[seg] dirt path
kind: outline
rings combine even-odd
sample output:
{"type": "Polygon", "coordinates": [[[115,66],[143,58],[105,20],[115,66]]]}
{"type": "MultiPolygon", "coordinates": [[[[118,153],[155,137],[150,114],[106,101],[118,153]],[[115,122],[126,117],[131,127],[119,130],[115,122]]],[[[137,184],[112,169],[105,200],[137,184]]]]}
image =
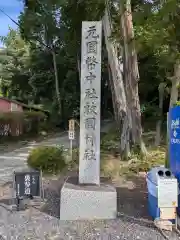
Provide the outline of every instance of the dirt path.
{"type": "Polygon", "coordinates": [[[67,133],[58,133],[60,134],[56,134],[50,138],[47,138],[42,141],[32,141],[30,142],[26,145],[12,151],[6,152],[0,154],[0,183],[1,185],[6,183],[7,182],[12,181],[12,175],[13,171],[18,171],[23,169],[27,167],[26,161],[30,151],[34,148],[40,145],[47,145],[52,146],[56,145],[65,144],[67,148],[68,142],[67,133]]]}

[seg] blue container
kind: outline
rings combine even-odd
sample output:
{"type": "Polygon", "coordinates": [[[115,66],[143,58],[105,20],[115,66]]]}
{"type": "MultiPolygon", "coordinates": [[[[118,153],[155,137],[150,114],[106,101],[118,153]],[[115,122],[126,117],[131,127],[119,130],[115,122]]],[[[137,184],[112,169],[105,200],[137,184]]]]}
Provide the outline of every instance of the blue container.
{"type": "Polygon", "coordinates": [[[168,117],[168,124],[169,150],[169,161],[170,169],[174,175],[178,180],[179,184],[180,182],[180,106],[175,106],[177,107],[173,107],[169,110],[168,117]]]}
{"type": "Polygon", "coordinates": [[[149,214],[153,219],[160,218],[160,210],[158,207],[158,178],[163,176],[167,177],[167,174],[171,176],[172,178],[172,174],[169,169],[168,169],[164,167],[154,167],[156,168],[152,168],[151,171],[148,172],[146,179],[148,191],[148,210],[149,214]]]}
{"type": "MultiPolygon", "coordinates": [[[[177,179],[179,184],[179,190],[180,188],[180,106],[177,106],[170,108],[168,115],[168,128],[169,146],[169,161],[170,169],[177,179]]],[[[180,193],[178,196],[178,206],[177,211],[180,216],[180,193]]]]}

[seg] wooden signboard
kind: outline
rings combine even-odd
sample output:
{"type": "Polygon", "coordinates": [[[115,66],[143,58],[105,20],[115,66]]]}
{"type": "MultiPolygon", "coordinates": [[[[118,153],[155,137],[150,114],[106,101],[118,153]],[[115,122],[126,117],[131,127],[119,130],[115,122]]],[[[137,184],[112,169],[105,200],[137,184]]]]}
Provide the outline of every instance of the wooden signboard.
{"type": "Polygon", "coordinates": [[[72,120],[69,120],[69,131],[71,132],[75,130],[75,123],[74,119],[70,119],[72,120]]]}

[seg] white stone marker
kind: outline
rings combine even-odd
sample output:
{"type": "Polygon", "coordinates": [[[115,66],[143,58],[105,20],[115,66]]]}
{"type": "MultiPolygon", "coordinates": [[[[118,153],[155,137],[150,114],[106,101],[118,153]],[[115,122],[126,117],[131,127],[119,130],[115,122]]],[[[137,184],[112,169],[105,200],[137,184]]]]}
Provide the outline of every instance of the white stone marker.
{"type": "Polygon", "coordinates": [[[102,21],[87,21],[82,23],[82,31],[81,54],[81,94],[80,117],[80,148],[79,171],[79,184],[100,184],[100,123],[101,83],[101,52],[102,30],[102,21]]]}

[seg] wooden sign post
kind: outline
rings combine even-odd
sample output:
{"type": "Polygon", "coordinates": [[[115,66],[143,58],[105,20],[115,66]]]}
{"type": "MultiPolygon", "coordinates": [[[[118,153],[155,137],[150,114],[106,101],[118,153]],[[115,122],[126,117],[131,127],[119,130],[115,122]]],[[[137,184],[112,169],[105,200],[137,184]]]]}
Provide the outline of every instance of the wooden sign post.
{"type": "Polygon", "coordinates": [[[71,162],[72,160],[72,146],[73,148],[72,144],[73,146],[72,142],[75,138],[75,120],[74,119],[70,119],[69,122],[69,133],[70,147],[70,152],[71,162]]]}

